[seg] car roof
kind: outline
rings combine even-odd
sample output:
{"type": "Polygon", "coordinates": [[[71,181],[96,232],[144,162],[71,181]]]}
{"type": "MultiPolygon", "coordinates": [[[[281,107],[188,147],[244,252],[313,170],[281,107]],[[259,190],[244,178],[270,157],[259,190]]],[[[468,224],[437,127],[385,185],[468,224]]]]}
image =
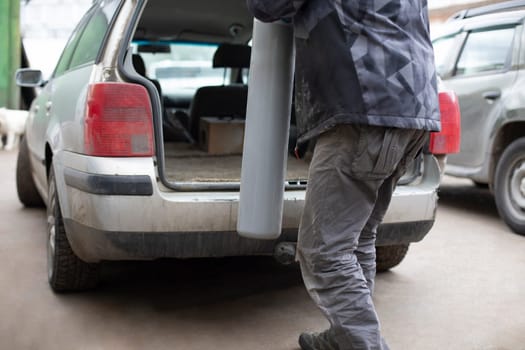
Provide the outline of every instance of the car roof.
{"type": "Polygon", "coordinates": [[[491,27],[517,24],[522,23],[525,18],[525,10],[518,10],[512,11],[497,12],[476,16],[464,18],[456,18],[458,19],[451,18],[440,31],[439,35],[436,37],[442,37],[452,35],[462,31],[466,31],[491,27]]]}
{"type": "Polygon", "coordinates": [[[509,0],[511,1],[498,2],[487,5],[471,8],[466,9],[456,13],[450,19],[459,19],[478,16],[491,13],[496,13],[501,12],[521,9],[525,9],[525,0],[509,0]]]}
{"type": "Polygon", "coordinates": [[[248,10],[245,0],[151,0],[147,3],[138,25],[134,40],[158,40],[177,41],[246,43],[250,39],[253,25],[253,17],[248,10]]]}

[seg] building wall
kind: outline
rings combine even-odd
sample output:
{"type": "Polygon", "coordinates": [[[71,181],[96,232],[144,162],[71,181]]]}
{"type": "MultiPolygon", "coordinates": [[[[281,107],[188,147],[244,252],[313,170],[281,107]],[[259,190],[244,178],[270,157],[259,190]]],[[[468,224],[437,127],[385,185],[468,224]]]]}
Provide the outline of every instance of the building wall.
{"type": "Polygon", "coordinates": [[[70,33],[79,20],[91,5],[92,0],[33,0],[21,4],[21,26],[23,35],[27,37],[36,38],[59,38],[68,37],[70,33]]]}

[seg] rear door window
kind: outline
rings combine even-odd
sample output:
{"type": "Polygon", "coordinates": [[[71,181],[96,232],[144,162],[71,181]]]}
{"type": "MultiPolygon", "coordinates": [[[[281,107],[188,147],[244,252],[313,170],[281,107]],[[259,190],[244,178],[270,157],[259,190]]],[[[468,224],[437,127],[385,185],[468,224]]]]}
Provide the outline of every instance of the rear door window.
{"type": "Polygon", "coordinates": [[[53,75],[56,77],[61,75],[68,70],[71,60],[71,58],[77,45],[86,24],[85,17],[76,28],[73,32],[65,47],[57,64],[53,75]]]}
{"type": "Polygon", "coordinates": [[[69,70],[88,63],[94,62],[97,57],[112,19],[115,14],[121,0],[107,0],[96,7],[91,9],[72,35],[65,48],[55,70],[54,77],[59,76],[69,70]]]}
{"type": "Polygon", "coordinates": [[[455,72],[455,76],[466,76],[494,72],[506,69],[510,65],[511,50],[513,42],[515,27],[508,27],[481,31],[476,31],[470,32],[468,36],[458,61],[455,72]]]}

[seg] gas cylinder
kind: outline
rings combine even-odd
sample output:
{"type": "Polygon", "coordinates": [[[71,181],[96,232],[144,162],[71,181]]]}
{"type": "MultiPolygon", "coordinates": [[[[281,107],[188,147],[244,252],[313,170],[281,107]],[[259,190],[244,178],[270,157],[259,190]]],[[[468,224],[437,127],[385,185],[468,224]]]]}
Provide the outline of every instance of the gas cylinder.
{"type": "Polygon", "coordinates": [[[238,233],[244,237],[259,239],[277,239],[282,232],[283,202],[287,161],[287,154],[292,98],[295,55],[293,26],[283,21],[264,23],[255,18],[254,25],[248,91],[247,110],[242,162],[240,194],[237,228],[238,233]]]}

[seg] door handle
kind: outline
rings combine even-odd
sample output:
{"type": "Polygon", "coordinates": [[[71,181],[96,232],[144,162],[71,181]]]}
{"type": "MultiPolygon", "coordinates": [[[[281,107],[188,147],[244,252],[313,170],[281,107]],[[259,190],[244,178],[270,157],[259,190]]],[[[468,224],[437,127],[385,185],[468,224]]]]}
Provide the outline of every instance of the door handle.
{"type": "Polygon", "coordinates": [[[45,103],[46,117],[49,117],[50,116],[50,112],[52,107],[52,102],[50,101],[48,101],[45,103]]]}
{"type": "Polygon", "coordinates": [[[493,90],[495,91],[488,91],[483,93],[482,96],[487,100],[493,101],[497,99],[501,96],[501,92],[499,91],[493,90]]]}

